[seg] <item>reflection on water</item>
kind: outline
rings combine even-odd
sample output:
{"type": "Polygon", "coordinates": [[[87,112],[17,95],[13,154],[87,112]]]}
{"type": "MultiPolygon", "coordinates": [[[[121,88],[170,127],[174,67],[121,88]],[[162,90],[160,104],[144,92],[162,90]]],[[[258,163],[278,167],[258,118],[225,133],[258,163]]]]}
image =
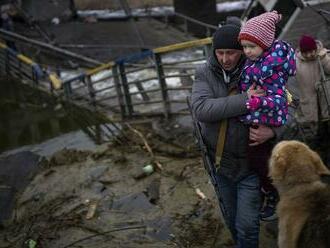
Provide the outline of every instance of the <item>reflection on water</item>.
{"type": "Polygon", "coordinates": [[[7,114],[5,120],[1,120],[0,129],[0,151],[6,150],[24,145],[39,143],[43,141],[67,132],[77,129],[78,127],[70,117],[62,113],[57,112],[50,109],[42,109],[35,112],[28,109],[11,109],[7,114]]]}
{"type": "Polygon", "coordinates": [[[84,132],[78,130],[72,132],[66,133],[44,141],[42,143],[32,144],[21,146],[4,152],[0,154],[0,160],[2,156],[3,157],[25,151],[29,151],[42,156],[50,158],[53,154],[65,148],[67,149],[88,150],[95,150],[96,146],[95,142],[88,137],[84,132]]]}
{"type": "MultiPolygon", "coordinates": [[[[98,130],[98,128],[93,129],[93,117],[88,113],[86,113],[82,110],[75,110],[68,112],[59,101],[44,92],[36,90],[24,84],[22,84],[12,79],[4,78],[0,78],[0,152],[12,149],[26,145],[37,144],[52,138],[81,129],[86,133],[87,132],[89,138],[93,138],[93,134],[94,130],[98,130]],[[78,116],[81,120],[81,116],[89,116],[89,120],[85,117],[83,123],[77,121],[78,116]]],[[[73,134],[78,143],[81,142],[81,139],[86,140],[86,135],[80,131],[73,134]],[[82,137],[80,139],[77,135],[82,137]]],[[[57,139],[60,147],[60,139],[57,139]]],[[[65,140],[69,141],[69,139],[62,139],[65,140]]]]}

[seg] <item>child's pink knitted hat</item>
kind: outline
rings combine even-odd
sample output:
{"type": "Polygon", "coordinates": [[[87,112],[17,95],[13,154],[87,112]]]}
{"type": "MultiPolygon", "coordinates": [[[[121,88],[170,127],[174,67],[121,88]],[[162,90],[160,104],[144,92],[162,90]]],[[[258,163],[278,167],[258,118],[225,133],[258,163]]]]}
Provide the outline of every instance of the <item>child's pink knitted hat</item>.
{"type": "Polygon", "coordinates": [[[264,49],[269,48],[272,44],[275,38],[275,32],[276,28],[275,26],[281,19],[281,14],[278,14],[276,10],[271,12],[267,12],[260,15],[252,18],[247,21],[243,26],[240,32],[238,39],[239,41],[243,40],[247,40],[255,43],[264,49]]]}

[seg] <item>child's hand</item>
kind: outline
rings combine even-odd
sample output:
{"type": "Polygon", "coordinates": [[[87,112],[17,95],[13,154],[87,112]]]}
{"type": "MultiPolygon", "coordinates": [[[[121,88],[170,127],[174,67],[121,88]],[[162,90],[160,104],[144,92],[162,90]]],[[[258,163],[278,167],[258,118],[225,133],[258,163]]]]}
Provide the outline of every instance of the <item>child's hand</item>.
{"type": "Polygon", "coordinates": [[[256,86],[256,83],[253,83],[249,88],[247,91],[248,99],[250,99],[254,97],[258,97],[265,96],[266,94],[264,90],[259,86],[256,86]]]}
{"type": "Polygon", "coordinates": [[[260,107],[261,103],[261,101],[259,97],[256,97],[252,96],[252,98],[248,100],[248,102],[246,104],[247,109],[254,111],[258,109],[260,107]]]}

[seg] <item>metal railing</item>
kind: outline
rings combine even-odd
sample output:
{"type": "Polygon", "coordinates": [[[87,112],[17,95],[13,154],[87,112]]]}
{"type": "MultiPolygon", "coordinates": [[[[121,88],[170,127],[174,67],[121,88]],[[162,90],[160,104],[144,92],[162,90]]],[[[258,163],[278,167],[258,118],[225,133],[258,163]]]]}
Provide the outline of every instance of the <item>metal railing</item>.
{"type": "Polygon", "coordinates": [[[41,86],[52,92],[56,90],[57,94],[63,94],[67,100],[88,108],[103,110],[109,115],[116,114],[123,119],[131,118],[135,116],[157,116],[161,115],[167,118],[172,115],[183,114],[188,114],[185,98],[191,91],[194,72],[197,65],[204,62],[208,56],[211,38],[206,38],[157,48],[130,55],[85,71],[64,81],[60,80],[56,73],[44,68],[25,56],[9,48],[4,44],[0,42],[0,72],[29,82],[36,86],[41,86]]]}
{"type": "MultiPolygon", "coordinates": [[[[0,42],[0,74],[13,77],[18,79],[22,82],[49,92],[54,93],[54,91],[62,88],[62,83],[55,73],[46,70],[29,58],[8,47],[6,44],[0,42]]],[[[124,140],[128,140],[125,136],[118,125],[110,119],[100,114],[95,114],[95,116],[86,116],[87,112],[71,102],[63,101],[64,106],[68,114],[81,125],[81,129],[91,138],[97,143],[106,140],[113,139],[120,143],[124,140]]],[[[88,73],[92,74],[103,69],[101,65],[97,70],[92,70],[88,73]]]]}
{"type": "Polygon", "coordinates": [[[39,86],[39,80],[44,77],[44,73],[41,67],[36,63],[29,58],[8,47],[5,43],[0,43],[0,73],[4,75],[9,75],[31,83],[35,86],[39,86]]]}
{"type": "Polygon", "coordinates": [[[112,112],[120,114],[123,119],[138,116],[157,116],[161,115],[167,118],[171,115],[184,114],[189,114],[186,107],[186,97],[191,91],[194,72],[197,65],[204,62],[209,52],[209,47],[211,43],[211,37],[199,40],[191,41],[158,48],[152,50],[148,50],[125,57],[119,59],[91,70],[86,71],[63,82],[63,88],[67,100],[72,101],[79,102],[80,105],[98,107],[112,112]]]}

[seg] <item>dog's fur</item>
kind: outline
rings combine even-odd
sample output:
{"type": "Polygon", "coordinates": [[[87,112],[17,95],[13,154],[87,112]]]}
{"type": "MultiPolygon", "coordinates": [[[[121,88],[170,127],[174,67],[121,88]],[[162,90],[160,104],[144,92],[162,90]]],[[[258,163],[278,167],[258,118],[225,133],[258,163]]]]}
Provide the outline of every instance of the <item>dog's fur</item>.
{"type": "Polygon", "coordinates": [[[277,207],[277,212],[279,219],[279,229],[278,242],[279,248],[310,248],[314,247],[322,248],[330,247],[330,185],[322,180],[323,177],[330,177],[330,172],[321,160],[317,153],[311,150],[308,146],[301,142],[297,141],[282,141],[274,147],[270,160],[270,169],[269,173],[274,185],[277,189],[280,196],[280,200],[277,207]]]}

